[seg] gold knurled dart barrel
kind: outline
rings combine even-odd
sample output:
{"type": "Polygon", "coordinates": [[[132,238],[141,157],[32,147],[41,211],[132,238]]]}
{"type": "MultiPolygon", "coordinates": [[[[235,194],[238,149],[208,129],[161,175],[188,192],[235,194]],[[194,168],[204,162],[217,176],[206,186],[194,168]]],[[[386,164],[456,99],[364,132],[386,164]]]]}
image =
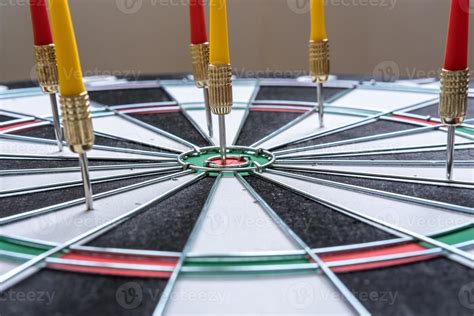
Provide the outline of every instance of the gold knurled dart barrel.
{"type": "Polygon", "coordinates": [[[447,125],[456,126],[462,124],[466,116],[468,105],[469,73],[469,69],[458,71],[451,71],[443,69],[441,72],[441,81],[440,79],[441,88],[439,110],[440,117],[443,124],[447,125]]]}
{"type": "Polygon", "coordinates": [[[194,79],[195,83],[198,88],[206,88],[208,84],[208,78],[209,56],[209,43],[203,43],[201,44],[191,44],[190,48],[192,60],[193,71],[194,79]]]}
{"type": "Polygon", "coordinates": [[[65,133],[65,137],[72,151],[79,154],[82,154],[91,149],[94,143],[94,137],[92,121],[89,105],[90,102],[88,93],[86,91],[77,96],[60,96],[60,101],[63,120],[63,124],[65,133]]]}
{"type": "Polygon", "coordinates": [[[448,129],[446,175],[447,179],[451,180],[453,175],[455,148],[455,131],[457,126],[463,123],[467,113],[468,101],[469,77],[469,69],[458,71],[447,70],[443,69],[440,76],[440,91],[439,112],[442,124],[447,125],[448,129]]]}
{"type": "Polygon", "coordinates": [[[53,94],[58,92],[58,74],[56,58],[55,48],[54,44],[34,46],[34,56],[36,64],[36,71],[37,79],[41,88],[43,92],[49,94],[53,94]]]}
{"type": "Polygon", "coordinates": [[[47,45],[40,45],[34,46],[34,50],[35,68],[38,82],[44,94],[49,94],[51,105],[53,122],[57,144],[60,152],[63,150],[63,134],[61,128],[56,96],[59,90],[59,84],[55,44],[49,44],[47,45]]]}
{"type": "Polygon", "coordinates": [[[327,81],[329,77],[330,71],[330,56],[329,41],[330,40],[326,39],[321,41],[309,41],[309,63],[310,75],[313,82],[322,83],[327,81]]]}
{"type": "Polygon", "coordinates": [[[212,113],[216,115],[226,115],[230,113],[232,109],[233,102],[232,81],[232,65],[216,65],[210,64],[208,70],[209,101],[212,113]]]}

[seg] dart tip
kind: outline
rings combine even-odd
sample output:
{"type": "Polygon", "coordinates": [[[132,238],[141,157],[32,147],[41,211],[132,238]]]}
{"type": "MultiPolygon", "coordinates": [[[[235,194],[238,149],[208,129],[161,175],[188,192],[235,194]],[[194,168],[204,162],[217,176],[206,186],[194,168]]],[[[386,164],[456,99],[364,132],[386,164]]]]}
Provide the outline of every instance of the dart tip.
{"type": "Polygon", "coordinates": [[[58,106],[57,102],[56,93],[51,93],[50,95],[49,93],[52,112],[54,130],[57,144],[59,151],[59,152],[63,152],[63,135],[60,122],[58,106]]]}
{"type": "Polygon", "coordinates": [[[324,110],[323,106],[320,106],[319,111],[319,126],[320,128],[324,128],[324,110]]]}
{"type": "Polygon", "coordinates": [[[451,170],[448,169],[446,173],[446,176],[447,180],[452,181],[452,175],[453,177],[451,170]]]}
{"type": "Polygon", "coordinates": [[[227,164],[227,160],[226,147],[225,143],[223,144],[221,144],[220,152],[221,160],[222,165],[226,165],[227,164]]]}
{"type": "Polygon", "coordinates": [[[324,99],[323,88],[323,84],[322,82],[318,82],[317,84],[317,88],[318,106],[319,122],[319,126],[320,128],[324,128],[324,99]]]}
{"type": "Polygon", "coordinates": [[[204,87],[203,90],[205,104],[205,108],[207,125],[209,136],[211,138],[213,138],[213,127],[212,114],[209,101],[209,91],[208,87],[204,87]]]}
{"type": "Polygon", "coordinates": [[[227,158],[226,149],[225,147],[221,147],[220,153],[221,159],[221,163],[222,165],[226,165],[227,163],[227,158]]]}
{"type": "Polygon", "coordinates": [[[91,198],[86,198],[86,203],[87,211],[91,211],[94,210],[93,201],[93,199],[91,198]]]}
{"type": "Polygon", "coordinates": [[[89,169],[88,165],[88,161],[86,153],[80,153],[79,156],[80,165],[82,178],[83,182],[84,192],[85,199],[87,210],[90,211],[94,209],[93,204],[93,198],[92,185],[91,185],[89,169]]]}
{"type": "Polygon", "coordinates": [[[221,158],[223,162],[224,165],[226,162],[226,158],[227,160],[226,153],[226,130],[225,119],[225,115],[219,115],[219,130],[220,150],[221,158]]]}
{"type": "Polygon", "coordinates": [[[453,176],[454,157],[455,143],[455,126],[449,126],[448,129],[447,150],[446,172],[446,176],[447,180],[452,180],[453,176]]]}

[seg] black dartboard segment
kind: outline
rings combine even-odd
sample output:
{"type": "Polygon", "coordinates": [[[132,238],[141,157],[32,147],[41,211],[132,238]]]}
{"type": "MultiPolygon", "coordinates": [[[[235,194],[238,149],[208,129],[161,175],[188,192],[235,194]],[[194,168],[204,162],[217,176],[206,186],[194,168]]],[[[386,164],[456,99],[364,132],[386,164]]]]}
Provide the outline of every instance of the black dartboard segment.
{"type": "MultiPolygon", "coordinates": [[[[313,102],[317,102],[317,91],[316,86],[312,87],[300,87],[266,86],[262,86],[257,95],[256,100],[276,100],[280,101],[283,100],[294,101],[313,102]]],[[[325,87],[323,91],[324,96],[326,100],[327,100],[350,89],[346,88],[341,88],[325,87]]]]}
{"type": "Polygon", "coordinates": [[[277,149],[279,150],[283,150],[308,146],[330,143],[346,140],[377,135],[412,129],[417,128],[415,125],[391,121],[385,120],[380,120],[373,123],[371,123],[358,127],[351,128],[347,130],[330,135],[326,136],[320,137],[299,143],[290,145],[283,147],[277,149]]]}
{"type": "Polygon", "coordinates": [[[168,198],[149,207],[145,212],[138,215],[91,242],[89,246],[112,248],[120,248],[146,250],[175,251],[182,251],[185,245],[203,207],[213,184],[214,184],[215,178],[208,177],[182,190],[168,198]]]}
{"type": "Polygon", "coordinates": [[[190,122],[181,112],[172,112],[170,113],[139,114],[129,114],[130,116],[148,124],[156,127],[167,132],[179,137],[195,145],[200,146],[209,146],[209,142],[202,136],[190,122]]]}
{"type": "Polygon", "coordinates": [[[15,119],[15,118],[4,115],[0,115],[0,122],[4,122],[9,121],[15,119]]]}
{"type": "Polygon", "coordinates": [[[23,136],[28,137],[40,138],[45,139],[55,139],[55,135],[54,128],[52,125],[42,125],[44,126],[39,126],[31,128],[25,129],[20,130],[12,132],[11,134],[23,136]]]}
{"type": "Polygon", "coordinates": [[[168,280],[162,279],[134,278],[85,274],[56,271],[45,269],[24,280],[5,292],[0,294],[2,301],[0,308],[0,315],[27,315],[31,316],[56,315],[84,315],[93,316],[116,315],[152,315],[160,299],[168,280]],[[32,293],[29,295],[35,295],[35,299],[16,300],[15,293],[32,293]]]}
{"type": "Polygon", "coordinates": [[[394,236],[371,226],[360,221],[347,216],[270,182],[253,176],[245,178],[254,189],[270,206],[295,233],[311,248],[318,248],[377,241],[394,238],[394,236]]]}
{"type": "MultiPolygon", "coordinates": [[[[439,104],[437,103],[432,105],[420,108],[416,110],[410,112],[410,113],[415,114],[426,116],[429,116],[437,118],[439,117],[439,104]]],[[[474,118],[474,98],[469,98],[468,102],[468,110],[467,114],[466,119],[474,118]]]]}
{"type": "MultiPolygon", "coordinates": [[[[14,170],[29,169],[52,168],[79,167],[79,163],[77,158],[73,158],[53,159],[49,158],[37,159],[0,159],[0,170],[14,170]]],[[[158,161],[146,160],[135,161],[125,160],[105,160],[89,158],[89,166],[95,166],[116,165],[151,163],[155,164],[158,161]]]]}
{"type": "Polygon", "coordinates": [[[468,297],[464,299],[463,295],[473,295],[469,292],[473,288],[468,286],[474,279],[474,271],[451,260],[445,259],[436,259],[431,261],[380,269],[338,274],[338,276],[355,295],[364,306],[374,315],[424,315],[428,316],[437,315],[472,315],[472,310],[464,306],[461,302],[468,302],[468,297]],[[465,288],[467,293],[462,293],[465,288]]]}
{"type": "MultiPolygon", "coordinates": [[[[139,150],[146,151],[153,151],[164,152],[171,153],[168,151],[151,146],[130,141],[107,137],[95,135],[95,145],[98,145],[118,148],[139,150]]],[[[14,132],[13,134],[18,135],[38,138],[49,139],[56,139],[53,125],[46,125],[14,132]]]]}
{"type": "Polygon", "coordinates": [[[237,143],[238,145],[247,146],[251,145],[271,133],[302,115],[300,112],[266,111],[259,111],[251,110],[240,134],[237,143]]]}
{"type": "Polygon", "coordinates": [[[406,182],[369,179],[353,177],[305,172],[292,172],[299,174],[325,180],[378,190],[388,192],[415,197],[469,207],[474,207],[473,189],[467,189],[452,187],[432,185],[423,183],[424,184],[410,183],[406,182]]]}
{"type": "Polygon", "coordinates": [[[141,88],[137,89],[119,89],[115,90],[95,91],[90,91],[89,94],[92,101],[105,105],[111,106],[118,105],[125,105],[147,103],[160,102],[164,102],[171,101],[171,99],[167,93],[161,88],[141,88]]]}
{"type": "MultiPolygon", "coordinates": [[[[44,192],[30,193],[0,198],[0,218],[6,217],[49,206],[81,198],[84,196],[82,184],[73,187],[49,190],[44,192]]],[[[159,175],[147,176],[143,176],[134,178],[117,180],[100,183],[92,184],[92,187],[94,194],[105,192],[153,179],[172,173],[168,172],[159,175]]]]}

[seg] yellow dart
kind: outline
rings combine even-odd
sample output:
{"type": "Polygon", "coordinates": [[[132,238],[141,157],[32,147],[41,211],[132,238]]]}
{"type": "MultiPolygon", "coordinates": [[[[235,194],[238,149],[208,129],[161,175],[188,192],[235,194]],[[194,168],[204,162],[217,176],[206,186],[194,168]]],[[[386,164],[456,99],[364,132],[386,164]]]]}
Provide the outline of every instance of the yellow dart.
{"type": "Polygon", "coordinates": [[[89,173],[88,162],[86,152],[90,150],[94,143],[94,136],[91,116],[89,106],[89,96],[86,90],[83,82],[81,66],[70,12],[67,0],[49,0],[50,7],[53,36],[56,48],[59,81],[60,99],[65,138],[73,152],[79,154],[79,158],[86,202],[88,210],[93,210],[92,190],[89,173]]]}
{"type": "Polygon", "coordinates": [[[311,32],[309,46],[309,61],[310,75],[314,83],[317,83],[318,107],[320,127],[324,127],[324,104],[323,85],[328,79],[330,70],[329,49],[329,43],[326,32],[325,17],[324,4],[324,0],[311,0],[311,4],[310,8],[311,14],[311,32]]]}

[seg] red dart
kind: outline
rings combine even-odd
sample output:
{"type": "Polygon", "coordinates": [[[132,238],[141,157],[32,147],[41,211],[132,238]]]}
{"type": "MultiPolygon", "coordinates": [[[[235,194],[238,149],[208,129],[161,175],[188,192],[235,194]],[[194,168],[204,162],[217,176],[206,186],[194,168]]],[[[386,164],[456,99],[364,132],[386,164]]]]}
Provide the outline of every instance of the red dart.
{"type": "Polygon", "coordinates": [[[33,27],[34,37],[34,44],[38,46],[52,44],[53,42],[48,15],[47,6],[45,0],[29,0],[31,14],[33,27]]]}
{"type": "Polygon", "coordinates": [[[205,15],[204,11],[203,0],[190,0],[190,13],[191,35],[191,44],[199,44],[206,43],[208,40],[207,35],[205,15]]]}
{"type": "Polygon", "coordinates": [[[468,67],[467,63],[468,57],[468,38],[469,16],[469,0],[451,0],[451,9],[448,34],[444,69],[454,71],[464,70],[468,67]]]}

